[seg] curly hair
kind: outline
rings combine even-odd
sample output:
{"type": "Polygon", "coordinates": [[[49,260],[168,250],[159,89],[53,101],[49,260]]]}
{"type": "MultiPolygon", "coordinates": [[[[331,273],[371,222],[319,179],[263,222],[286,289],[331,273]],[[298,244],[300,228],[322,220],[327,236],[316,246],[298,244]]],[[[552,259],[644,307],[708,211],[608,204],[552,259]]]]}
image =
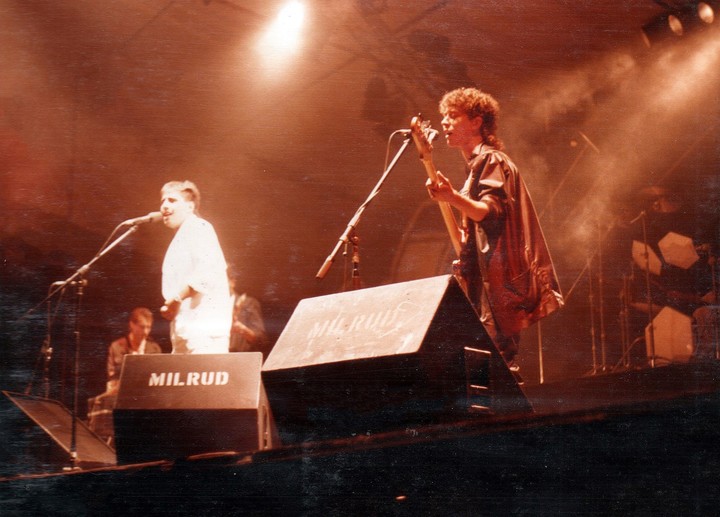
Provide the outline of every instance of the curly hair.
{"type": "Polygon", "coordinates": [[[456,109],[466,114],[471,119],[481,117],[482,121],[480,132],[484,142],[489,145],[498,149],[504,148],[502,142],[496,135],[500,110],[500,106],[496,99],[489,94],[475,88],[469,88],[463,87],[447,92],[442,98],[439,104],[439,112],[444,115],[451,109],[456,109]]]}
{"type": "Polygon", "coordinates": [[[199,190],[195,184],[188,180],[183,181],[172,181],[165,183],[161,189],[161,196],[166,192],[171,191],[180,192],[185,200],[194,202],[195,207],[194,212],[199,214],[200,202],[200,195],[199,190]]]}

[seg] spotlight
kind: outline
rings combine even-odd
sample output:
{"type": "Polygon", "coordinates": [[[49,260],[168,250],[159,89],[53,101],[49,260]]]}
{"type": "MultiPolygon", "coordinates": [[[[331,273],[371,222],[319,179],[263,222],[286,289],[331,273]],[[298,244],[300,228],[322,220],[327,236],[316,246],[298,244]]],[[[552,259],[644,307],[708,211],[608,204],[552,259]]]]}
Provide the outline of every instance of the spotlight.
{"type": "Polygon", "coordinates": [[[260,42],[260,49],[266,56],[273,55],[280,56],[284,54],[290,54],[296,51],[301,43],[301,38],[305,14],[305,7],[303,3],[297,0],[294,0],[289,2],[282,8],[277,17],[265,33],[260,42]]]}
{"type": "MultiPolygon", "coordinates": [[[[681,36],[685,34],[689,31],[697,28],[701,25],[702,19],[700,15],[700,8],[699,4],[696,6],[690,5],[674,12],[668,16],[668,25],[673,34],[677,36],[681,36]]],[[[709,5],[705,4],[710,9],[709,5]]]]}
{"type": "Polygon", "coordinates": [[[714,8],[707,2],[692,2],[682,8],[667,12],[657,17],[646,24],[642,28],[642,36],[645,44],[649,47],[656,43],[666,35],[672,34],[676,36],[681,36],[693,30],[700,29],[714,21],[714,8]]]}
{"type": "Polygon", "coordinates": [[[680,15],[672,14],[668,16],[667,21],[669,27],[673,34],[679,36],[683,35],[684,31],[683,23],[680,18],[680,15]]]}
{"type": "Polygon", "coordinates": [[[712,7],[708,3],[704,2],[699,2],[697,6],[697,15],[704,23],[708,24],[713,23],[714,19],[714,11],[712,7]]]}
{"type": "Polygon", "coordinates": [[[650,47],[654,44],[658,43],[668,35],[670,27],[669,18],[669,14],[664,14],[659,16],[642,26],[642,30],[641,34],[644,42],[647,47],[650,47]]]}
{"type": "Polygon", "coordinates": [[[700,29],[714,21],[714,10],[708,2],[700,2],[695,5],[690,5],[672,14],[668,18],[668,22],[672,32],[679,36],[693,29],[700,29]]]}

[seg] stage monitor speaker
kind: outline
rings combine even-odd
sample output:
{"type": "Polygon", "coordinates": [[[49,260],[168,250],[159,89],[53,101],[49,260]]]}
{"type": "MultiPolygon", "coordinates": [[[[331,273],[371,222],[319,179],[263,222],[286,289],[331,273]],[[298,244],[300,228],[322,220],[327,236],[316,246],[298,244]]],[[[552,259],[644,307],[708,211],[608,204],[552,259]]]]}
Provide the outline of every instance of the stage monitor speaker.
{"type": "Polygon", "coordinates": [[[99,437],[88,428],[82,420],[75,418],[75,448],[73,460],[73,432],[72,428],[73,420],[72,412],[59,401],[25,394],[3,391],[6,396],[28,417],[44,431],[61,449],[66,459],[65,467],[77,467],[82,469],[111,466],[116,465],[116,456],[114,450],[99,437]]]}
{"type": "Polygon", "coordinates": [[[532,411],[530,404],[480,322],[476,313],[451,274],[424,279],[301,300],[263,366],[262,375],[283,442],[332,438],[401,428],[408,425],[431,424],[469,414],[468,386],[476,381],[468,379],[467,370],[476,378],[478,373],[466,367],[466,348],[490,352],[490,357],[484,362],[489,370],[487,400],[488,412],[494,414],[532,411]]]}
{"type": "Polygon", "coordinates": [[[262,354],[258,352],[238,353],[195,355],[158,354],[125,356],[118,391],[117,401],[113,414],[117,459],[119,464],[133,463],[164,459],[171,460],[199,454],[219,452],[250,452],[278,446],[278,439],[261,376],[262,354]]]}

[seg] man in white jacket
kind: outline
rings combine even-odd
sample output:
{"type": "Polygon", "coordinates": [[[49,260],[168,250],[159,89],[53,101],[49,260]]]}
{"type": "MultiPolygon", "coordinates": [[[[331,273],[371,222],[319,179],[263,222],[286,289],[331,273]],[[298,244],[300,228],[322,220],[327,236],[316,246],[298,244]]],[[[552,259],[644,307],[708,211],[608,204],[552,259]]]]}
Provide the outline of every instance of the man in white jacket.
{"type": "Polygon", "coordinates": [[[231,319],[227,265],[214,228],[209,222],[199,217],[200,194],[195,184],[189,181],[173,181],[165,184],[161,190],[161,210],[164,224],[176,233],[167,250],[162,267],[162,293],[165,301],[160,313],[171,323],[170,329],[174,353],[227,353],[229,344],[229,323],[231,319]]]}

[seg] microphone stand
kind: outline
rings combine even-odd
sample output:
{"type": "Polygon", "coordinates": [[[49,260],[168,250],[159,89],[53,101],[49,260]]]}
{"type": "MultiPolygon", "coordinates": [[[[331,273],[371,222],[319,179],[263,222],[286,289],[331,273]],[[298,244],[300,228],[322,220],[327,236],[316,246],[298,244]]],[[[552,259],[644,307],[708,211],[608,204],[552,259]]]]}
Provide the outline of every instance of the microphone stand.
{"type": "Polygon", "coordinates": [[[352,235],[350,239],[353,248],[352,261],[351,288],[353,290],[361,289],[362,285],[359,268],[360,261],[359,244],[359,237],[356,235],[352,235]]]}
{"type": "Polygon", "coordinates": [[[642,224],[642,230],[644,250],[645,268],[645,279],[646,299],[648,307],[648,342],[650,353],[650,368],[654,368],[656,364],[655,337],[653,320],[654,316],[654,312],[651,287],[650,282],[650,253],[647,234],[647,213],[644,209],[636,219],[640,219],[642,224]]]}
{"type": "Polygon", "coordinates": [[[73,397],[71,411],[71,432],[70,455],[72,464],[71,469],[78,469],[77,444],[77,428],[76,421],[78,412],[79,392],[79,371],[80,345],[80,329],[79,322],[82,305],[82,299],[87,281],[84,277],[93,265],[97,261],[131,234],[137,231],[137,225],[133,225],[111,243],[99,251],[90,262],[82,266],[66,280],[54,283],[55,289],[51,291],[47,298],[51,298],[58,292],[63,290],[69,285],[76,286],[76,296],[74,330],[73,390],[73,397]]]}
{"type": "Polygon", "coordinates": [[[346,229],[340,237],[335,247],[318,271],[315,278],[320,279],[324,278],[331,266],[341,248],[349,243],[354,241],[353,272],[353,286],[359,286],[360,282],[358,265],[359,263],[359,254],[357,246],[357,237],[355,233],[356,228],[365,209],[379,192],[380,189],[397,162],[408,146],[411,140],[411,136],[407,136],[402,145],[367,198],[359,207],[347,225],[346,229]]]}

